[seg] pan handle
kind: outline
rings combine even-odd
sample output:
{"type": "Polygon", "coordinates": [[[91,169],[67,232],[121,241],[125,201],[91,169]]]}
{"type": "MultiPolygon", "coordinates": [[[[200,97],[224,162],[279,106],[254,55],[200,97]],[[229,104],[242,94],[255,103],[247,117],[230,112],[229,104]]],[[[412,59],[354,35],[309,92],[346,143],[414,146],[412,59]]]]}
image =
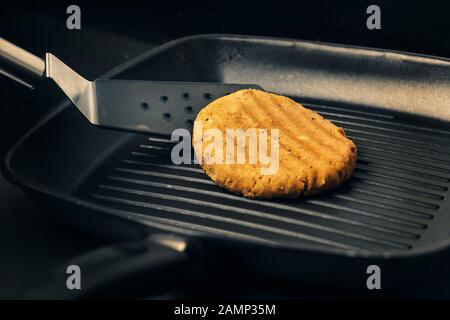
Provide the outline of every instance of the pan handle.
{"type": "Polygon", "coordinates": [[[0,37],[0,73],[1,73],[18,82],[29,87],[33,87],[44,74],[45,70],[45,64],[44,60],[27,51],[0,37]]]}
{"type": "MultiPolygon", "coordinates": [[[[202,262],[201,251],[197,241],[182,238],[168,235],[156,235],[142,241],[103,247],[70,260],[55,271],[45,285],[39,288],[26,292],[24,298],[29,299],[75,299],[118,298],[136,298],[149,297],[156,294],[161,294],[182,284],[200,272],[202,262]],[[68,289],[68,281],[77,281],[73,278],[69,279],[72,274],[68,274],[68,266],[78,266],[80,273],[79,282],[81,289],[68,289]]],[[[71,282],[73,286],[77,282],[71,282]]]]}

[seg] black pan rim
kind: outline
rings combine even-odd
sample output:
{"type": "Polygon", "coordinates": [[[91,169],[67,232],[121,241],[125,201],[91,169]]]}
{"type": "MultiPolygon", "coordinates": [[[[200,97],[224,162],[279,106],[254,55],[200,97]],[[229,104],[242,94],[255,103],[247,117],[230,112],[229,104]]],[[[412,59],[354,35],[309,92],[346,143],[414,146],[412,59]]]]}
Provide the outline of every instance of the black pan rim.
{"type": "Polygon", "coordinates": [[[441,62],[450,63],[450,58],[438,56],[415,53],[408,52],[397,50],[391,50],[365,46],[358,46],[352,45],[318,41],[287,38],[279,38],[263,36],[237,35],[237,34],[208,33],[206,34],[200,34],[192,35],[172,40],[145,52],[121,64],[102,75],[100,78],[114,76],[131,66],[135,65],[143,61],[148,57],[156,54],[167,49],[181,44],[187,42],[195,40],[216,39],[257,41],[273,41],[290,45],[294,43],[299,43],[338,48],[353,49],[364,51],[368,53],[378,52],[383,53],[391,53],[417,61],[430,60],[427,62],[441,62]]]}
{"type": "MultiPolygon", "coordinates": [[[[34,182],[18,174],[13,168],[12,163],[15,153],[27,139],[55,116],[70,106],[70,102],[64,101],[50,110],[27,131],[7,152],[1,170],[7,180],[25,190],[48,196],[85,209],[100,212],[105,215],[117,217],[123,221],[142,228],[142,223],[125,216],[118,210],[89,201],[84,200],[34,182]]],[[[323,42],[265,37],[259,37],[225,34],[204,34],[185,37],[173,40],[150,50],[112,69],[98,78],[110,78],[118,75],[130,67],[135,66],[149,57],[167,49],[195,39],[223,39],[263,41],[287,41],[287,43],[306,43],[343,48],[399,54],[415,60],[430,59],[432,63],[439,59],[443,62],[450,63],[450,59],[418,54],[413,54],[397,51],[328,43],[323,42]]],[[[264,244],[264,246],[288,250],[333,255],[341,257],[347,257],[369,259],[410,259],[440,253],[450,247],[450,237],[446,241],[442,241],[430,247],[424,247],[414,252],[397,252],[386,255],[382,253],[344,251],[340,249],[322,248],[312,248],[307,245],[291,244],[286,243],[264,244]]],[[[169,232],[190,237],[199,237],[207,239],[224,241],[240,244],[241,241],[222,236],[205,234],[171,226],[163,223],[147,221],[148,227],[152,227],[163,232],[169,232]]],[[[247,240],[246,243],[260,246],[263,244],[255,240],[247,240]]]]}

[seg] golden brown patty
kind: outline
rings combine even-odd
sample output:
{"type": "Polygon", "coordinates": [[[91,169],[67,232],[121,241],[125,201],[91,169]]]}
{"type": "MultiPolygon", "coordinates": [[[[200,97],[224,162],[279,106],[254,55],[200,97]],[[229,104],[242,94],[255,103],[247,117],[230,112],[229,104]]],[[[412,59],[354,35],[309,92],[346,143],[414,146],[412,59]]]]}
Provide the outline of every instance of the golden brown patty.
{"type": "MultiPolygon", "coordinates": [[[[357,155],[357,149],[354,143],[346,137],[343,129],[336,126],[315,112],[286,97],[257,90],[249,89],[235,92],[214,101],[201,110],[196,119],[193,136],[193,145],[197,159],[202,159],[201,166],[206,173],[215,183],[231,192],[250,198],[273,198],[278,197],[293,198],[303,195],[317,194],[336,187],[351,176],[355,166],[357,155]],[[219,130],[225,137],[226,129],[267,129],[269,137],[272,129],[279,129],[279,164],[278,171],[273,175],[262,174],[262,168],[267,168],[268,164],[256,163],[248,163],[248,156],[245,164],[230,164],[204,163],[212,156],[207,146],[212,143],[212,138],[205,138],[202,133],[214,128],[219,130]],[[202,131],[200,132],[198,123],[201,123],[202,131]]],[[[227,151],[224,142],[223,150],[224,158],[227,151]]],[[[248,155],[249,143],[245,143],[245,148],[248,155]]],[[[269,140],[268,144],[269,156],[271,149],[269,140]]]]}

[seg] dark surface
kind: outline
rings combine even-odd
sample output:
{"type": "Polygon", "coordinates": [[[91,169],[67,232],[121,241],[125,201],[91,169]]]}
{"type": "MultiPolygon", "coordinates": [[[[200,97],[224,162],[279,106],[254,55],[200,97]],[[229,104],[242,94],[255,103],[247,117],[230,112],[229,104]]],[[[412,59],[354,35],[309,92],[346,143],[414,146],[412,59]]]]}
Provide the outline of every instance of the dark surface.
{"type": "MultiPolygon", "coordinates": [[[[85,230],[115,239],[129,239],[138,235],[126,222],[130,218],[146,226],[155,222],[203,232],[212,239],[218,236],[241,241],[230,247],[215,244],[211,239],[205,242],[205,259],[213,276],[224,273],[221,267],[214,273],[218,258],[235,256],[235,266],[226,275],[259,273],[265,280],[276,279],[283,282],[322,284],[325,276],[332,285],[358,289],[365,288],[361,273],[370,264],[380,265],[383,271],[383,284],[386,291],[409,282],[412,277],[418,281],[439,271],[439,264],[445,257],[445,247],[448,243],[447,194],[449,182],[447,153],[450,146],[448,124],[394,111],[395,106],[401,109],[403,100],[391,105],[392,110],[363,107],[356,96],[344,107],[327,94],[301,86],[306,76],[313,88],[322,87],[316,74],[331,73],[326,81],[329,89],[338,83],[343,92],[349,92],[364,78],[364,95],[375,106],[383,104],[385,95],[383,91],[372,93],[373,78],[377,79],[376,89],[392,81],[392,71],[398,62],[416,67],[402,72],[409,81],[407,87],[399,86],[395,89],[400,98],[416,82],[423,81],[445,87],[446,83],[434,78],[444,71],[431,72],[436,64],[422,65],[415,57],[389,55],[370,68],[373,52],[355,53],[353,49],[294,42],[290,47],[280,40],[211,36],[193,38],[164,46],[165,50],[158,51],[114,76],[144,80],[149,73],[158,79],[200,80],[212,74],[218,77],[211,80],[235,82],[258,81],[269,90],[291,95],[300,94],[297,98],[304,102],[308,99],[316,101],[305,105],[325,115],[334,122],[343,126],[359,146],[359,161],[352,179],[335,191],[321,196],[293,201],[252,201],[226,193],[209,180],[197,166],[172,166],[167,156],[152,158],[154,146],[164,147],[160,142],[139,135],[98,129],[87,123],[77,110],[68,105],[54,114],[14,150],[7,162],[9,175],[13,180],[26,179],[39,186],[30,190],[45,193],[57,200],[43,198],[43,202],[55,211],[62,221],[75,224],[85,230]],[[284,250],[268,246],[245,247],[246,237],[284,247],[297,246],[303,250],[284,250]],[[282,68],[279,61],[290,68],[282,74],[293,79],[288,87],[275,73],[282,68]],[[354,257],[333,257],[349,250],[354,251],[354,257]],[[94,202],[103,206],[104,214],[95,214],[94,202]],[[427,70],[427,76],[419,79],[413,76],[421,70],[427,70]],[[337,72],[330,66],[347,65],[344,71],[337,72]],[[316,66],[310,62],[325,56],[326,60],[316,66]],[[121,217],[124,224],[112,219],[113,212],[121,217]],[[189,60],[189,65],[179,63],[179,56],[189,60]],[[239,58],[223,60],[237,51],[239,58]],[[258,55],[260,51],[267,52],[262,62],[258,55]],[[272,75],[270,79],[264,78],[269,69],[272,75]],[[195,76],[188,72],[191,68],[197,70],[195,76]],[[255,261],[267,261],[263,266],[255,261]],[[46,192],[39,185],[51,189],[46,192]],[[247,70],[243,74],[234,70],[247,70]],[[368,260],[363,253],[371,255],[368,260]],[[199,53],[203,49],[209,54],[199,53]]],[[[426,97],[429,106],[433,106],[433,97],[426,96],[430,88],[424,86],[414,94],[426,97]]],[[[144,112],[136,102],[137,111],[144,112]]],[[[442,68],[450,68],[443,63],[442,68]]]]}
{"type": "MultiPolygon", "coordinates": [[[[88,16],[88,26],[81,31],[70,32],[65,29],[64,20],[60,19],[61,5],[46,4],[43,10],[52,9],[48,12],[27,12],[28,5],[20,8],[20,4],[2,11],[0,22],[2,36],[37,53],[43,53],[46,49],[53,52],[89,78],[95,77],[127,58],[143,51],[151,46],[147,41],[158,43],[167,39],[192,33],[207,32],[227,32],[272,35],[357,44],[449,56],[448,25],[448,19],[442,3],[413,4],[405,10],[400,4],[385,14],[387,24],[382,31],[369,32],[360,17],[360,9],[365,7],[360,4],[350,10],[341,3],[329,6],[307,2],[301,11],[279,8],[274,11],[269,8],[262,9],[248,22],[244,13],[229,14],[228,8],[201,11],[164,8],[154,18],[155,10],[140,10],[139,6],[124,13],[115,11],[113,6],[88,16]],[[280,11],[292,19],[274,19],[267,22],[267,17],[280,11]],[[147,12],[153,14],[152,19],[143,19],[147,12]],[[21,14],[10,14],[19,7],[21,14]],[[107,31],[97,31],[92,25],[107,31]],[[116,33],[128,35],[124,37],[116,33]]],[[[54,265],[72,255],[100,245],[98,241],[67,229],[48,219],[46,214],[37,210],[35,205],[17,189],[2,181],[1,203],[2,221],[2,255],[0,289],[3,297],[14,297],[15,288],[28,286],[30,282],[44,274],[54,265]]],[[[3,79],[0,88],[3,100],[2,112],[9,117],[1,116],[2,142],[2,151],[50,105],[62,97],[57,94],[50,98],[46,95],[49,90],[31,93],[3,79]]],[[[410,292],[405,296],[434,297],[449,297],[449,281],[440,278],[424,287],[410,292]]],[[[241,295],[257,297],[275,295],[305,297],[311,296],[320,297],[324,292],[309,293],[287,292],[281,288],[271,291],[261,286],[256,292],[250,289],[248,293],[240,291],[241,295]]],[[[218,295],[233,296],[224,293],[218,295]]]]}
{"type": "MultiPolygon", "coordinates": [[[[169,148],[159,141],[133,134],[98,129],[87,123],[77,110],[69,105],[55,113],[15,149],[8,159],[8,172],[13,180],[24,179],[39,186],[30,191],[47,194],[59,201],[43,200],[64,222],[74,224],[85,230],[114,239],[128,239],[139,235],[134,230],[144,229],[125,225],[130,218],[144,225],[156,222],[198,231],[210,238],[205,243],[205,260],[214,267],[207,268],[212,274],[221,273],[220,263],[215,263],[217,258],[235,256],[235,269],[228,268],[228,274],[259,273],[265,279],[324,285],[323,279],[328,277],[329,285],[358,289],[365,288],[365,282],[361,280],[361,270],[371,264],[380,265],[383,271],[383,284],[386,291],[409,282],[412,277],[417,281],[435,273],[445,256],[450,222],[446,213],[450,204],[446,198],[449,182],[447,153],[450,148],[450,132],[448,124],[402,113],[402,100],[390,104],[390,110],[375,107],[384,103],[383,84],[394,82],[393,70],[403,67],[402,74],[408,85],[395,87],[398,96],[406,96],[409,89],[422,81],[445,87],[447,82],[434,79],[450,68],[442,61],[442,70],[433,71],[438,62],[426,62],[407,55],[390,55],[372,64],[372,57],[378,53],[300,42],[289,43],[279,40],[224,36],[205,36],[181,40],[167,45],[115,74],[115,78],[147,79],[148,75],[159,80],[200,80],[216,74],[215,82],[259,82],[270,91],[282,92],[296,98],[344,128],[359,147],[359,160],[353,177],[339,189],[321,196],[291,201],[253,201],[229,194],[218,187],[206,177],[198,166],[173,166],[168,159],[169,148]],[[342,92],[359,91],[364,84],[365,97],[347,95],[347,106],[338,103],[339,93],[330,96],[328,91],[318,91],[324,73],[328,73],[327,86],[332,89],[338,82],[342,92]],[[212,240],[218,236],[242,242],[223,246],[212,240]],[[247,247],[247,236],[262,243],[261,247],[247,247]],[[154,147],[166,148],[166,157],[155,157],[154,147]],[[293,79],[288,85],[276,73],[284,67],[283,76],[293,79]],[[102,205],[106,214],[95,214],[94,204],[102,205]],[[112,220],[113,211],[123,219],[123,224],[112,220]],[[418,78],[413,76],[426,70],[428,75],[418,78]],[[373,107],[364,107],[363,99],[368,99],[373,107]],[[180,57],[190,61],[190,65],[180,63],[180,57]],[[311,87],[305,86],[303,77],[307,77],[311,87]],[[272,71],[270,77],[266,76],[268,65],[272,71]],[[267,246],[266,240],[280,248],[267,246]],[[266,53],[263,59],[257,54],[262,51],[266,53]],[[267,261],[263,266],[254,261],[267,261]],[[345,256],[350,250],[354,257],[345,256]],[[292,246],[297,250],[283,250],[292,246]],[[337,64],[340,72],[333,71],[337,64]],[[415,66],[406,70],[405,65],[415,66]],[[234,55],[235,59],[223,59],[234,55]]],[[[428,103],[425,107],[418,100],[408,102],[409,109],[424,113],[437,97],[427,97],[432,85],[415,89],[415,97],[425,96],[428,103]]],[[[145,113],[136,102],[133,106],[145,117],[145,113]]]]}
{"type": "MultiPolygon", "coordinates": [[[[27,196],[0,176],[0,221],[1,252],[2,258],[0,264],[0,298],[16,298],[19,292],[40,282],[40,279],[58,264],[76,255],[95,248],[104,242],[61,225],[50,218],[47,212],[43,211],[27,196]]],[[[53,52],[88,78],[92,79],[132,57],[154,46],[151,42],[142,42],[92,28],[75,32],[69,32],[61,21],[49,18],[43,19],[38,15],[25,12],[21,15],[4,15],[8,12],[1,10],[0,31],[2,36],[38,54],[42,54],[46,50],[53,52]],[[105,50],[99,51],[99,46],[105,50]]],[[[11,143],[52,105],[65,97],[52,86],[46,83],[36,90],[30,91],[4,77],[0,77],[0,94],[2,102],[0,122],[1,134],[0,143],[2,156],[11,143]]]]}

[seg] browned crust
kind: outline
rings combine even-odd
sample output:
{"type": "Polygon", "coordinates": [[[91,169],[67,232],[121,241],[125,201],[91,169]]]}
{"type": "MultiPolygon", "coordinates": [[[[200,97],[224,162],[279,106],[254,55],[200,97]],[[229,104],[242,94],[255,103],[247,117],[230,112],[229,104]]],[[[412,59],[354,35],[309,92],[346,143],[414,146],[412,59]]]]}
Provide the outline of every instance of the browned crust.
{"type": "MultiPolygon", "coordinates": [[[[337,187],[351,176],[356,165],[357,153],[357,147],[351,140],[347,138],[343,129],[336,126],[315,112],[286,97],[257,90],[249,89],[238,91],[214,101],[199,112],[196,121],[202,121],[203,131],[212,128],[218,128],[224,135],[226,128],[235,129],[262,128],[269,129],[276,128],[280,129],[279,164],[278,174],[272,175],[263,175],[260,170],[263,164],[200,164],[205,172],[215,183],[229,191],[250,198],[295,198],[302,195],[306,196],[321,193],[337,187]]],[[[205,148],[207,142],[202,139],[195,141],[195,127],[193,145],[198,159],[205,156],[199,154],[200,144],[205,148]]]]}

